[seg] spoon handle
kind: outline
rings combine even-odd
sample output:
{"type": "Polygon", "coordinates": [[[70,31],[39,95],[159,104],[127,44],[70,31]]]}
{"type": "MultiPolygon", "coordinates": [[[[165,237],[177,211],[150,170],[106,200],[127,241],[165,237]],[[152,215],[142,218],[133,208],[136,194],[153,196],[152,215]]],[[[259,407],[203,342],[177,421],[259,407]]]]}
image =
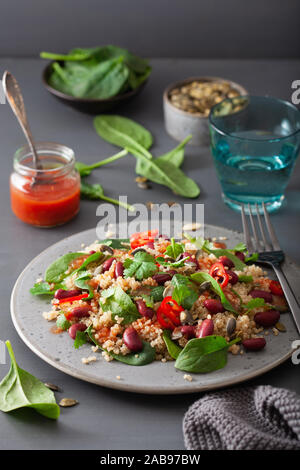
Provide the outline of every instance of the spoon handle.
{"type": "Polygon", "coordinates": [[[9,103],[14,113],[17,118],[26,138],[33,156],[33,162],[34,168],[39,169],[41,168],[38,155],[35,148],[32,134],[27,119],[23,97],[18,83],[14,76],[9,72],[5,70],[2,81],[3,83],[4,92],[9,103]]]}

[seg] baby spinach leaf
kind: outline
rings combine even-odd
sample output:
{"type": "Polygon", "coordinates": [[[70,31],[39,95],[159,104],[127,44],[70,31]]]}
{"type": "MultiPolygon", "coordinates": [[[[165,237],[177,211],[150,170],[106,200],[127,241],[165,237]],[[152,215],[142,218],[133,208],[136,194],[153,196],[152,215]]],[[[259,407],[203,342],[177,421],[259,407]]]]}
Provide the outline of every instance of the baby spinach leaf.
{"type": "Polygon", "coordinates": [[[76,269],[73,273],[79,272],[83,270],[90,264],[99,260],[104,260],[105,255],[101,252],[96,252],[87,257],[80,267],[76,269]]]}
{"type": "Polygon", "coordinates": [[[129,258],[125,259],[123,264],[125,269],[124,272],[124,278],[130,277],[134,277],[138,280],[141,280],[150,277],[157,272],[157,266],[154,257],[148,253],[139,251],[135,254],[133,259],[129,258]]]}
{"type": "Polygon", "coordinates": [[[185,175],[182,171],[169,161],[161,159],[156,159],[148,160],[143,154],[133,153],[137,158],[141,160],[139,164],[136,168],[136,172],[140,175],[145,177],[151,181],[168,187],[176,194],[189,198],[196,198],[200,193],[200,189],[195,181],[185,175]]]}
{"type": "Polygon", "coordinates": [[[94,125],[97,132],[103,139],[117,146],[123,147],[135,155],[142,155],[147,159],[151,159],[152,155],[148,151],[152,144],[153,140],[151,134],[144,127],[129,119],[121,116],[113,115],[99,115],[94,120],[94,125]]]}
{"type": "Polygon", "coordinates": [[[166,255],[170,257],[175,259],[181,254],[184,252],[184,248],[183,244],[176,243],[174,239],[173,237],[170,244],[167,248],[165,252],[166,255]]]}
{"type": "Polygon", "coordinates": [[[71,325],[71,324],[66,318],[64,314],[60,314],[57,318],[56,322],[56,326],[61,329],[63,330],[67,330],[71,325]]]}
{"type": "Polygon", "coordinates": [[[52,296],[55,292],[55,288],[53,291],[53,289],[51,290],[49,283],[45,282],[38,282],[34,284],[34,286],[30,289],[30,293],[33,295],[50,295],[52,296]]]}
{"type": "Polygon", "coordinates": [[[16,362],[15,357],[10,342],[6,340],[6,344],[11,360],[11,364],[9,372],[0,383],[0,410],[6,412],[25,407],[29,407],[34,409],[39,413],[48,418],[57,419],[60,413],[60,409],[56,402],[54,393],[35,377],[26,371],[20,368],[16,362]]]}
{"type": "Polygon", "coordinates": [[[46,282],[53,283],[60,282],[67,276],[66,271],[69,267],[70,263],[74,260],[84,255],[84,252],[76,252],[74,253],[68,253],[62,256],[53,262],[47,269],[45,274],[45,278],[46,282]]]}
{"type": "Polygon", "coordinates": [[[221,301],[226,310],[233,312],[234,314],[239,315],[226,297],[222,289],[217,281],[211,276],[207,273],[203,272],[196,272],[190,276],[191,279],[196,282],[200,284],[205,281],[210,281],[212,289],[214,290],[217,295],[219,295],[221,301]]]}
{"type": "Polygon", "coordinates": [[[177,268],[184,266],[184,262],[190,258],[188,257],[186,257],[180,260],[173,262],[167,261],[162,257],[157,257],[156,260],[156,262],[160,264],[162,266],[177,268]]]}
{"type": "Polygon", "coordinates": [[[87,330],[83,331],[79,331],[79,329],[76,333],[76,336],[73,344],[75,349],[77,349],[86,344],[87,340],[87,333],[86,335],[87,330]]]}
{"type": "Polygon", "coordinates": [[[170,330],[164,330],[163,333],[163,339],[167,347],[167,349],[170,355],[173,359],[177,359],[179,355],[183,349],[174,342],[173,341],[171,338],[171,334],[170,330]]]}
{"type": "MultiPolygon", "coordinates": [[[[162,156],[157,157],[156,161],[158,160],[162,160],[170,162],[178,168],[181,166],[184,160],[184,153],[186,144],[191,140],[192,136],[193,135],[189,135],[175,148],[165,154],[161,155],[162,156]]],[[[139,161],[138,159],[137,166],[138,167],[139,165],[139,161]]]]}
{"type": "Polygon", "coordinates": [[[189,278],[180,274],[177,274],[173,276],[171,283],[175,287],[172,294],[172,298],[180,305],[187,310],[191,309],[193,305],[198,298],[198,294],[193,288],[193,286],[189,278]]]}
{"type": "Polygon", "coordinates": [[[121,287],[117,286],[106,289],[101,292],[100,304],[103,311],[111,311],[113,320],[116,315],[123,318],[123,324],[129,324],[141,317],[136,306],[129,295],[124,292],[121,287]]]}
{"type": "MultiPolygon", "coordinates": [[[[147,342],[143,341],[143,348],[140,352],[136,353],[133,352],[126,355],[116,354],[112,352],[108,352],[108,354],[118,361],[129,365],[136,366],[141,366],[149,364],[155,360],[155,349],[147,342]]],[[[95,338],[92,332],[92,328],[91,326],[86,330],[90,338],[94,343],[96,345],[102,350],[104,350],[99,342],[95,338]]]]}
{"type": "Polygon", "coordinates": [[[240,341],[240,338],[236,338],[228,344],[224,337],[214,335],[201,338],[191,339],[186,345],[180,354],[179,354],[175,363],[175,367],[180,370],[195,373],[208,373],[223,368],[227,363],[227,353],[230,346],[240,341]]]}
{"type": "Polygon", "coordinates": [[[104,195],[104,191],[101,185],[99,184],[89,184],[82,181],[81,182],[81,197],[85,199],[98,200],[98,199],[106,201],[112,204],[118,205],[130,211],[135,211],[134,207],[121,201],[108,197],[104,195]]]}
{"type": "Polygon", "coordinates": [[[128,150],[122,150],[116,154],[106,159],[100,161],[96,163],[89,165],[86,164],[81,162],[76,162],[75,166],[81,177],[84,177],[89,176],[93,169],[101,167],[125,156],[128,154],[128,150]]]}
{"type": "Polygon", "coordinates": [[[153,286],[155,287],[151,287],[151,297],[152,297],[154,302],[158,302],[163,300],[163,296],[164,286],[153,286]]]}

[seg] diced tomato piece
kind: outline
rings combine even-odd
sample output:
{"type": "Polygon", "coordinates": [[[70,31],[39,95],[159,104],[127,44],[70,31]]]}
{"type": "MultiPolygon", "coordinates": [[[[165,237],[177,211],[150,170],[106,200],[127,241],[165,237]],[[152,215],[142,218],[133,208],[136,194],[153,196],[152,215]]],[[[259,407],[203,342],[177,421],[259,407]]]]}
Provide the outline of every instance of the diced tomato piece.
{"type": "Polygon", "coordinates": [[[138,232],[131,235],[130,240],[131,248],[134,249],[145,245],[149,242],[154,241],[158,234],[158,229],[153,229],[155,230],[151,230],[142,232],[138,232]]]}
{"type": "Polygon", "coordinates": [[[279,282],[280,281],[272,280],[269,286],[272,293],[272,294],[280,296],[284,296],[284,293],[282,288],[279,282]]]}

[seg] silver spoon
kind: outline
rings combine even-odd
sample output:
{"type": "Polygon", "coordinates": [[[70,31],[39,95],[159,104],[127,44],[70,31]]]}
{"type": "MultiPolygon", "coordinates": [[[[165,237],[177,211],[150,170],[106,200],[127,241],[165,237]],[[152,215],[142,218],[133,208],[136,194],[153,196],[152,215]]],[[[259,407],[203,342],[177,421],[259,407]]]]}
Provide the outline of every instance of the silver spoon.
{"type": "MultiPolygon", "coordinates": [[[[39,159],[38,154],[35,148],[33,138],[28,122],[25,109],[23,97],[18,83],[14,76],[10,72],[6,70],[3,75],[3,79],[2,80],[4,92],[9,103],[22,129],[28,143],[32,154],[33,160],[33,165],[35,169],[42,169],[42,165],[39,159]]],[[[35,183],[36,179],[32,182],[35,183]]]]}

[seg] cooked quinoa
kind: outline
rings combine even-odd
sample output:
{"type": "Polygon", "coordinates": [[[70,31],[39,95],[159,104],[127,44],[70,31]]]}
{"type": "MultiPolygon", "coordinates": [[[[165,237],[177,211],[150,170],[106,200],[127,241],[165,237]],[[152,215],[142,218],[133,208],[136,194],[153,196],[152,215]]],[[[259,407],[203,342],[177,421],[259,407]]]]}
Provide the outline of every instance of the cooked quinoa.
{"type": "MultiPolygon", "coordinates": [[[[272,282],[260,266],[254,264],[244,265],[243,269],[238,269],[231,259],[224,260],[214,250],[226,250],[233,255],[234,251],[227,250],[225,243],[217,242],[215,238],[200,249],[195,241],[184,239],[179,242],[163,237],[149,238],[142,241],[120,244],[115,248],[97,241],[89,246],[82,245],[78,255],[68,266],[51,303],[51,310],[42,314],[47,321],[57,321],[58,330],[68,330],[71,337],[77,340],[77,331],[85,332],[88,328],[97,345],[92,346],[93,353],[100,353],[108,363],[118,357],[132,355],[138,360],[140,351],[137,346],[132,346],[127,336],[133,335],[137,343],[147,342],[154,350],[156,361],[166,362],[174,360],[169,353],[164,336],[164,330],[170,330],[170,340],[183,349],[192,337],[201,338],[204,325],[209,325],[209,334],[224,337],[228,343],[236,338],[237,342],[228,348],[233,355],[244,353],[243,341],[265,337],[269,331],[276,336],[280,333],[273,323],[267,331],[262,325],[265,321],[258,321],[256,314],[276,310],[275,305],[278,301],[278,295],[273,295],[270,287],[272,282]],[[197,281],[196,272],[209,274],[218,281],[227,301],[223,306],[220,297],[211,284],[197,281]],[[179,287],[182,296],[185,291],[188,298],[183,298],[182,303],[172,298],[176,284],[173,279],[178,279],[182,284],[186,278],[186,288],[179,287]],[[262,292],[261,296],[269,300],[262,305],[251,308],[247,307],[254,297],[253,291],[262,292]],[[116,305],[116,294],[124,296],[124,305],[116,305]],[[92,259],[83,269],[81,267],[91,255],[92,259]],[[77,283],[80,275],[83,279],[84,285],[77,283]],[[166,310],[164,298],[170,299],[166,310]],[[129,309],[133,316],[128,322],[129,309]],[[230,331],[228,325],[235,325],[230,331]],[[68,298],[68,290],[72,294],[68,298]],[[232,309],[226,308],[230,304],[232,309]],[[125,304],[129,306],[127,311],[125,304]]],[[[89,364],[98,360],[95,355],[82,358],[82,363],[89,364]]],[[[49,289],[56,289],[59,283],[49,280],[49,289]]],[[[239,260],[243,261],[246,255],[239,251],[239,260]]],[[[191,375],[184,375],[185,380],[192,380],[191,375]]],[[[280,294],[282,304],[285,298],[280,294]]],[[[40,278],[36,286],[43,282],[40,278]]],[[[220,237],[223,241],[227,237],[220,237]]]]}

